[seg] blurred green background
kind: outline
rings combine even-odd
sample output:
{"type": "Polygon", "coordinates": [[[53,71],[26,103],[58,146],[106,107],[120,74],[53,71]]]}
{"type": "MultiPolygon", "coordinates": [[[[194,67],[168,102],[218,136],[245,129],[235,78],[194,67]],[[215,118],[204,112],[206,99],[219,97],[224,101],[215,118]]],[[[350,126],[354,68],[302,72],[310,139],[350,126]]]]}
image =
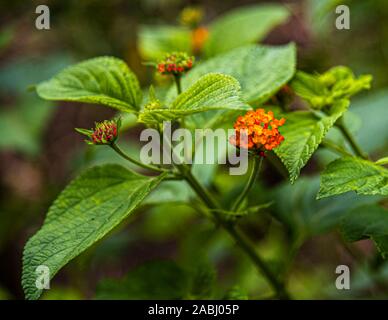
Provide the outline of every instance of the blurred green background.
{"type": "MultiPolygon", "coordinates": [[[[27,239],[40,227],[48,207],[65,185],[84,168],[96,163],[121,161],[110,149],[86,147],[74,127],[92,127],[94,122],[114,116],[114,112],[98,106],[67,103],[52,103],[41,100],[28,87],[48,78],[69,64],[100,55],[113,55],[124,59],[137,75],[144,87],[155,81],[153,71],[142,64],[155,37],[166,28],[178,26],[180,13],[183,8],[194,5],[203,8],[205,26],[229,10],[262,1],[109,0],[28,1],[16,0],[0,2],[0,299],[23,299],[20,282],[22,249],[27,239]],[[40,4],[48,4],[51,16],[51,30],[35,29],[35,7],[40,4]]],[[[181,202],[190,197],[190,191],[170,182],[159,192],[148,199],[148,203],[109,236],[66,266],[53,281],[51,290],[45,293],[44,299],[143,298],[224,298],[269,298],[266,284],[223,232],[199,216],[193,207],[181,202]],[[187,296],[186,286],[192,288],[187,296]],[[150,203],[158,203],[150,209],[150,203]]],[[[317,202],[315,196],[319,183],[317,172],[334,156],[321,149],[302,172],[303,176],[293,187],[273,167],[266,165],[254,202],[273,201],[277,203],[261,215],[247,218],[241,225],[255,242],[264,257],[273,263],[273,268],[289,258],[289,240],[296,235],[305,240],[290,269],[289,289],[296,298],[382,298],[388,295],[388,265],[380,261],[371,242],[361,240],[356,247],[377,263],[375,268],[358,263],[340,240],[336,227],[339,216],[348,210],[369,203],[375,199],[348,194],[317,202]],[[335,268],[339,263],[353,266],[354,289],[350,293],[334,290],[335,268]]],[[[322,72],[335,65],[348,65],[356,74],[369,73],[374,77],[373,90],[354,99],[351,108],[351,120],[356,137],[366,150],[377,157],[387,150],[388,134],[386,127],[388,96],[388,2],[383,0],[346,1],[326,0],[306,0],[302,1],[271,1],[283,5],[290,12],[288,20],[264,33],[260,43],[277,45],[294,41],[298,47],[298,68],[310,72],[322,72]],[[351,15],[351,30],[335,29],[335,7],[339,4],[348,4],[351,15]]],[[[215,177],[211,189],[234,196],[244,182],[245,177],[230,177],[223,168],[202,167],[207,178],[215,177]]],[[[137,153],[141,126],[134,126],[130,119],[126,119],[129,129],[121,140],[127,149],[137,153]]]]}

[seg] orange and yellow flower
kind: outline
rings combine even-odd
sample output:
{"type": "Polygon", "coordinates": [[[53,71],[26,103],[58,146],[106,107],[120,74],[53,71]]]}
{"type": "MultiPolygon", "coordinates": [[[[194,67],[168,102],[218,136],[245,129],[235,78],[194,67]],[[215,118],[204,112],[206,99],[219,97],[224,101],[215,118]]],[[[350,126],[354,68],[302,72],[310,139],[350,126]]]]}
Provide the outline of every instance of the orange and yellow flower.
{"type": "Polygon", "coordinates": [[[284,138],[280,133],[278,129],[280,127],[287,121],[284,118],[276,119],[272,111],[265,112],[265,109],[258,109],[255,111],[249,111],[243,116],[238,117],[234,125],[235,133],[230,139],[230,143],[239,148],[244,148],[258,153],[263,156],[265,152],[273,149],[280,145],[284,138]]]}
{"type": "Polygon", "coordinates": [[[193,52],[198,54],[199,53],[201,52],[203,48],[205,43],[209,36],[209,32],[207,28],[202,26],[203,27],[200,26],[192,31],[192,44],[193,52]]]}

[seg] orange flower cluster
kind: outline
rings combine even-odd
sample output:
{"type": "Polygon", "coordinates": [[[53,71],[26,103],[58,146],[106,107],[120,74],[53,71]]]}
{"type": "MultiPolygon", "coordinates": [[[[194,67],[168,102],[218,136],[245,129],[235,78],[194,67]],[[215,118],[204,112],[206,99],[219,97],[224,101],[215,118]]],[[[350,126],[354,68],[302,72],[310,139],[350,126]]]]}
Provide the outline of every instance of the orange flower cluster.
{"type": "Polygon", "coordinates": [[[230,143],[239,148],[245,148],[256,151],[263,156],[265,151],[271,150],[277,147],[284,139],[278,130],[278,127],[282,126],[285,122],[285,118],[276,119],[272,111],[266,113],[264,109],[258,109],[255,111],[249,111],[243,116],[238,117],[234,125],[235,135],[230,138],[230,143]]]}
{"type": "Polygon", "coordinates": [[[193,51],[196,53],[200,53],[207,39],[208,39],[209,33],[208,29],[205,27],[198,27],[192,31],[192,43],[193,51]]]}

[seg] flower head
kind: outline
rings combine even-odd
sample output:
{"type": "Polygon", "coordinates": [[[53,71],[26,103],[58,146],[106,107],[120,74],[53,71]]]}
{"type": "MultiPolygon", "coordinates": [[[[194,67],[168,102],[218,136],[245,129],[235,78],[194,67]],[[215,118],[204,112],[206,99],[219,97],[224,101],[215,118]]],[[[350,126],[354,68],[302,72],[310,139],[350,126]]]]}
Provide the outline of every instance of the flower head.
{"type": "Polygon", "coordinates": [[[102,122],[95,123],[95,128],[91,130],[81,129],[77,128],[76,131],[87,136],[90,139],[85,141],[89,144],[98,145],[108,145],[113,143],[117,140],[118,136],[118,131],[120,127],[121,123],[120,119],[116,120],[106,120],[102,122]]]}
{"type": "Polygon", "coordinates": [[[285,123],[285,118],[276,119],[272,111],[266,113],[264,109],[258,109],[255,111],[249,111],[243,116],[238,117],[234,125],[235,133],[230,139],[230,143],[239,148],[245,148],[257,153],[264,157],[264,153],[277,147],[284,139],[284,138],[277,129],[285,123]]]}
{"type": "Polygon", "coordinates": [[[185,7],[181,12],[179,20],[182,25],[195,28],[202,21],[204,14],[203,10],[199,7],[185,7]]]}
{"type": "Polygon", "coordinates": [[[186,72],[192,68],[194,61],[194,57],[190,56],[184,52],[175,52],[166,55],[163,60],[159,61],[157,65],[157,69],[159,73],[164,74],[180,75],[186,72]]]}
{"type": "Polygon", "coordinates": [[[197,53],[201,52],[207,39],[208,39],[209,33],[208,29],[205,27],[201,26],[196,28],[192,31],[192,47],[194,52],[197,53]]]}

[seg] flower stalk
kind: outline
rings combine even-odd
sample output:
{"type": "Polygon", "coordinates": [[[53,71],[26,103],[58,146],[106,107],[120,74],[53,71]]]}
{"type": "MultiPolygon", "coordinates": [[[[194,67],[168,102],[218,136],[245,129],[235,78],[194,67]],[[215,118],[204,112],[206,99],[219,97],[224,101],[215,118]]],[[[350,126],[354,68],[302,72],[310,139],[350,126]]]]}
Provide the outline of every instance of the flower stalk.
{"type": "Polygon", "coordinates": [[[291,299],[290,295],[287,292],[284,285],[272,271],[256,251],[256,250],[249,240],[240,232],[234,224],[230,223],[223,218],[220,212],[220,207],[208,192],[197,180],[187,168],[184,164],[177,167],[185,179],[200,198],[207,206],[210,210],[216,221],[219,225],[223,227],[234,240],[235,242],[252,261],[260,273],[264,275],[276,293],[276,296],[280,299],[291,299]]]}
{"type": "Polygon", "coordinates": [[[156,167],[152,165],[148,165],[141,162],[131,157],[124,152],[116,143],[112,143],[111,145],[110,143],[110,147],[122,157],[127,160],[145,169],[161,173],[165,172],[169,172],[169,170],[161,168],[156,167]]]}
{"type": "Polygon", "coordinates": [[[182,93],[181,82],[181,75],[178,74],[173,76],[174,77],[175,85],[176,83],[177,93],[178,95],[182,93]]]}
{"type": "Polygon", "coordinates": [[[355,154],[360,157],[367,160],[368,159],[368,155],[364,152],[356,141],[353,136],[343,122],[341,118],[340,121],[337,122],[336,125],[339,129],[345,138],[346,138],[355,154]]]}
{"type": "Polygon", "coordinates": [[[239,211],[241,205],[243,201],[246,197],[251,189],[254,183],[261,168],[264,156],[254,156],[253,167],[247,183],[245,185],[244,189],[233,204],[231,208],[231,211],[239,211]]]}
{"type": "MultiPolygon", "coordinates": [[[[272,271],[256,251],[254,246],[241,232],[234,224],[224,218],[221,213],[222,209],[218,202],[213,197],[198,181],[192,173],[190,167],[185,164],[175,165],[175,166],[182,176],[183,178],[190,186],[207,207],[214,218],[215,222],[221,226],[234,240],[235,242],[241,249],[251,260],[259,271],[268,281],[279,299],[291,299],[284,285],[272,271]]],[[[258,172],[262,161],[262,158],[258,161],[259,165],[254,171],[258,172]]],[[[170,149],[174,152],[173,148],[170,149]]]]}

